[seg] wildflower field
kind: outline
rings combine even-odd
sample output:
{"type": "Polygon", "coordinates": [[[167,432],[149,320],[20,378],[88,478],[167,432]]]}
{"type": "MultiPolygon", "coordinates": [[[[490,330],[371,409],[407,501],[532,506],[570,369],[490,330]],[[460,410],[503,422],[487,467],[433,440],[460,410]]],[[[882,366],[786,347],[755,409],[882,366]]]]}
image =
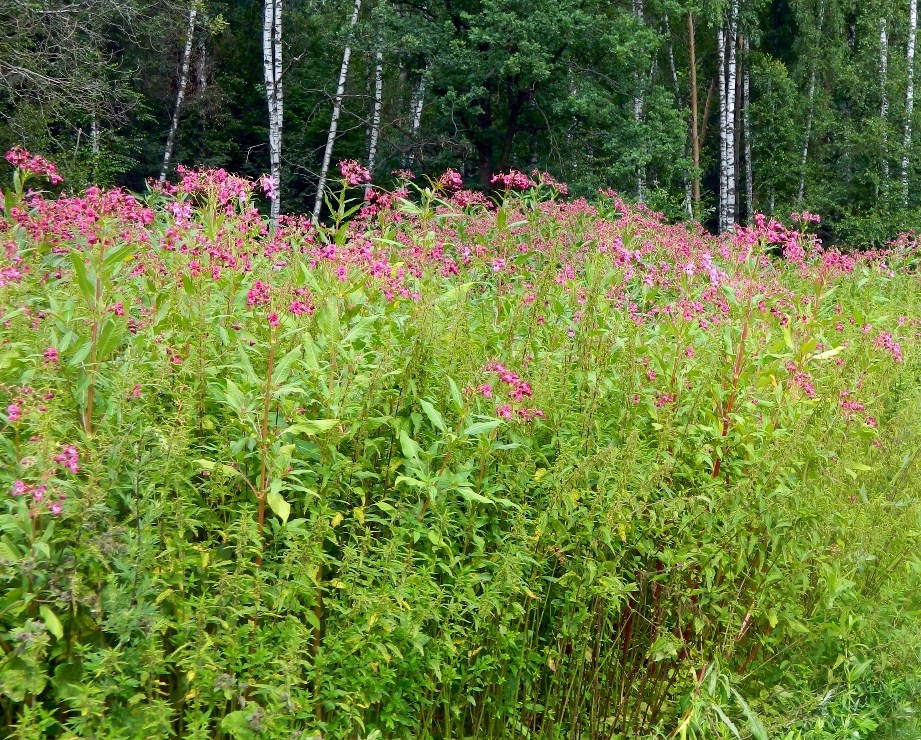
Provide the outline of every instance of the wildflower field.
{"type": "Polygon", "coordinates": [[[811,213],[783,225],[767,218],[718,238],[601,193],[593,203],[565,198],[565,186],[540,173],[497,175],[494,199],[463,190],[456,172],[424,185],[404,177],[395,191],[367,190],[363,168],[345,162],[329,227],[287,216],[272,230],[257,209],[264,188],[221,171],[180,171],[180,181],[137,196],[115,189],[68,193],[50,163],[18,149],[0,223],[0,712],[4,738],[92,738],[918,738],[921,701],[921,255],[911,233],[883,252],[854,254],[821,247],[811,213]]]}

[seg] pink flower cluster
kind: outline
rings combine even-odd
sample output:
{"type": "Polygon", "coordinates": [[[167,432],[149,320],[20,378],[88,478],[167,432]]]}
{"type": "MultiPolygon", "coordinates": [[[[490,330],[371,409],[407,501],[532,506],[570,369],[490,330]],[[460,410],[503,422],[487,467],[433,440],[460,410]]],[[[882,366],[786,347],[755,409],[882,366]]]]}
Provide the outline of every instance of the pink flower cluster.
{"type": "Polygon", "coordinates": [[[247,306],[250,308],[267,304],[270,299],[270,294],[271,290],[269,285],[261,280],[256,280],[253,286],[247,293],[247,306]]]}
{"type": "Polygon", "coordinates": [[[567,196],[569,192],[568,184],[556,180],[553,176],[546,172],[541,172],[535,168],[531,173],[531,177],[540,184],[548,187],[554,190],[561,196],[567,196]]]}
{"type": "Polygon", "coordinates": [[[264,193],[267,199],[273,201],[279,199],[279,184],[276,178],[269,175],[263,175],[259,178],[258,182],[264,193]]]}
{"type": "Polygon", "coordinates": [[[875,342],[876,346],[882,349],[889,351],[897,363],[903,363],[903,356],[900,344],[896,342],[890,332],[882,332],[877,338],[875,342]]]}
{"type": "Polygon", "coordinates": [[[526,190],[535,186],[535,182],[525,174],[517,170],[513,169],[506,173],[494,174],[489,183],[494,186],[501,186],[507,190],[526,190]]]}
{"type": "Polygon", "coordinates": [[[439,178],[436,184],[447,191],[456,191],[463,188],[463,180],[460,173],[452,169],[447,169],[439,178]]]}
{"type": "MultiPolygon", "coordinates": [[[[484,371],[496,374],[500,382],[508,387],[507,395],[515,404],[506,403],[497,406],[496,413],[501,418],[510,419],[516,416],[525,421],[530,421],[536,418],[544,418],[543,410],[522,406],[526,398],[532,398],[532,389],[529,383],[525,381],[516,373],[510,370],[500,363],[492,361],[485,366],[484,371]]],[[[478,392],[486,398],[494,398],[494,387],[487,382],[477,388],[478,392]]]]}
{"type": "Polygon", "coordinates": [[[44,507],[53,515],[60,515],[63,511],[63,506],[67,494],[60,493],[56,500],[49,496],[48,485],[30,485],[21,480],[15,480],[9,493],[16,498],[27,496],[31,498],[30,505],[30,517],[35,518],[44,507]]]}
{"type": "Polygon", "coordinates": [[[791,373],[793,384],[801,389],[808,399],[814,399],[818,396],[811,377],[808,372],[798,369],[794,362],[788,362],[786,366],[787,371],[791,373]]]}
{"type": "Polygon", "coordinates": [[[371,173],[363,166],[355,160],[345,160],[340,163],[340,170],[342,178],[351,186],[359,186],[371,182],[371,173]]]}
{"type": "Polygon", "coordinates": [[[80,469],[79,464],[79,452],[74,445],[69,445],[64,448],[62,452],[54,457],[54,461],[63,465],[70,473],[74,474],[78,473],[80,469]]]}
{"type": "Polygon", "coordinates": [[[60,184],[64,179],[58,174],[55,164],[38,155],[31,154],[22,147],[18,146],[9,150],[5,156],[6,161],[23,172],[42,177],[47,177],[52,185],[60,184]]]}

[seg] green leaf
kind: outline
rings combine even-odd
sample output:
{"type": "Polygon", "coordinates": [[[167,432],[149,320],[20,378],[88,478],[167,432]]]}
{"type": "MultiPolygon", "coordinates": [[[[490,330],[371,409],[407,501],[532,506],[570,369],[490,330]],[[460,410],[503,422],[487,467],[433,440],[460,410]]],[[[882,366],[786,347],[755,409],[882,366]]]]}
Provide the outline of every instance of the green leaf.
{"type": "Polygon", "coordinates": [[[242,710],[238,710],[228,714],[222,719],[220,727],[222,731],[228,734],[236,740],[251,740],[255,735],[249,724],[250,711],[242,710]]]}
{"type": "Polygon", "coordinates": [[[272,481],[271,488],[267,496],[267,502],[272,511],[285,523],[286,523],[290,515],[291,509],[290,504],[287,503],[280,492],[282,486],[282,482],[279,478],[272,481]]]}
{"type": "Polygon", "coordinates": [[[75,278],[81,293],[88,306],[92,308],[95,303],[95,280],[92,281],[88,275],[84,259],[82,254],[76,250],[72,250],[70,254],[74,270],[75,278]]]}
{"type": "Polygon", "coordinates": [[[339,419],[315,419],[299,422],[288,427],[283,432],[295,435],[306,435],[310,436],[319,434],[330,430],[336,427],[339,423],[339,419]]]}
{"type": "Polygon", "coordinates": [[[440,432],[447,432],[447,427],[442,416],[433,405],[433,404],[425,400],[421,400],[420,404],[424,412],[430,421],[440,432]]]}
{"type": "Polygon", "coordinates": [[[494,418],[493,420],[477,422],[474,423],[465,428],[463,434],[466,436],[478,436],[489,432],[502,425],[502,421],[494,418]]]}
{"type": "Polygon", "coordinates": [[[404,457],[411,460],[418,460],[419,446],[415,441],[411,439],[405,430],[401,430],[399,436],[400,443],[402,452],[404,457]]]}
{"type": "Polygon", "coordinates": [[[41,616],[49,632],[59,639],[63,639],[63,626],[59,619],[49,606],[45,605],[41,605],[39,611],[41,616]]]}
{"type": "Polygon", "coordinates": [[[483,503],[492,505],[496,504],[493,500],[478,493],[468,487],[461,487],[457,489],[461,496],[467,500],[473,502],[483,503]]]}
{"type": "Polygon", "coordinates": [[[101,332],[97,343],[96,352],[96,361],[101,362],[106,360],[113,355],[120,345],[126,330],[126,325],[124,321],[119,319],[110,318],[106,322],[101,332]]]}

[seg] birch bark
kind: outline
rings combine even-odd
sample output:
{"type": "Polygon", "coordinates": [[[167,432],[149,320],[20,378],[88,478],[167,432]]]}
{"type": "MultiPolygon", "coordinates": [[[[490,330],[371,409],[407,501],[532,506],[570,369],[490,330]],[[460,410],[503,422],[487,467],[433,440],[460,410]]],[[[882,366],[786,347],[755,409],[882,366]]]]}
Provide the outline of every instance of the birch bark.
{"type": "MultiPolygon", "coordinates": [[[[375,54],[375,74],[374,105],[369,140],[368,164],[366,169],[373,174],[377,151],[381,121],[382,101],[383,71],[383,57],[382,53],[379,49],[375,54]]],[[[365,190],[366,194],[370,189],[372,184],[368,183],[365,190]]]]}
{"type": "Polygon", "coordinates": [[[901,172],[903,199],[903,205],[908,206],[909,186],[910,149],[912,141],[912,130],[914,102],[914,60],[916,44],[917,26],[917,0],[910,0],[909,11],[909,32],[907,48],[907,74],[906,97],[906,110],[901,172]]]}
{"type": "MultiPolygon", "coordinates": [[[[802,202],[805,190],[806,168],[813,123],[814,109],[814,102],[817,72],[817,63],[814,55],[811,67],[810,78],[807,94],[807,119],[800,164],[800,176],[798,192],[798,203],[802,202]]],[[[821,40],[824,26],[825,1],[820,2],[817,32],[817,41],[821,40]]]]}
{"type": "Polygon", "coordinates": [[[413,165],[415,161],[415,145],[421,124],[421,120],[424,104],[426,81],[426,70],[422,74],[412,94],[410,104],[411,132],[411,140],[413,147],[410,151],[408,157],[408,165],[413,165]]]}
{"type": "Polygon", "coordinates": [[[720,140],[718,213],[718,230],[720,234],[726,230],[727,212],[727,194],[728,190],[727,167],[728,156],[727,145],[728,134],[726,80],[727,75],[726,56],[726,33],[725,26],[721,24],[718,30],[718,62],[719,70],[718,74],[719,100],[719,134],[720,140]]]}
{"type": "Polygon", "coordinates": [[[197,6],[193,3],[189,10],[186,37],[182,60],[178,87],[175,104],[165,148],[159,179],[161,184],[165,181],[172,156],[179,123],[181,109],[185,95],[189,72],[197,12],[197,6]]]}
{"type": "Polygon", "coordinates": [[[694,170],[692,181],[692,195],[695,211],[699,208],[700,200],[700,147],[698,113],[698,90],[696,60],[696,44],[693,14],[689,12],[687,18],[689,41],[689,60],[691,104],[691,137],[692,159],[694,170]]]}
{"type": "Polygon", "coordinates": [[[889,107],[888,94],[888,42],[887,19],[883,16],[880,20],[880,57],[879,72],[881,99],[880,111],[882,131],[882,142],[881,169],[884,189],[886,188],[890,173],[888,153],[888,111],[889,107]]]}
{"type": "Polygon", "coordinates": [[[737,220],[736,204],[737,194],[737,177],[736,116],[738,91],[737,87],[738,57],[737,53],[738,47],[737,38],[738,0],[733,0],[729,29],[727,31],[727,87],[726,91],[727,105],[727,172],[726,215],[726,230],[732,230],[737,220]]]}
{"type": "Polygon", "coordinates": [[[276,196],[271,200],[270,211],[270,221],[273,229],[277,225],[280,208],[281,158],[283,119],[282,48],[282,22],[283,0],[265,0],[263,22],[263,63],[269,119],[269,138],[270,174],[276,185],[276,196]]]}
{"type": "MultiPolygon", "coordinates": [[[[640,75],[636,75],[635,80],[634,107],[634,119],[638,130],[642,120],[644,103],[640,75]]],[[[640,165],[637,172],[637,199],[640,204],[645,203],[645,186],[644,167],[640,165]]],[[[644,19],[644,0],[633,0],[633,12],[642,26],[644,19]]]]}
{"type": "Polygon", "coordinates": [[[744,144],[746,196],[746,216],[749,226],[753,221],[755,207],[752,150],[751,125],[749,109],[750,103],[750,76],[748,59],[750,50],[748,35],[744,40],[744,49],[745,57],[744,62],[743,99],[744,104],[743,113],[744,144]]]}
{"type": "Polygon", "coordinates": [[[342,106],[351,53],[351,34],[357,22],[361,7],[361,0],[355,0],[342,60],[328,136],[323,158],[316,197],[312,215],[314,222],[318,220],[323,204],[328,174],[342,106]]]}

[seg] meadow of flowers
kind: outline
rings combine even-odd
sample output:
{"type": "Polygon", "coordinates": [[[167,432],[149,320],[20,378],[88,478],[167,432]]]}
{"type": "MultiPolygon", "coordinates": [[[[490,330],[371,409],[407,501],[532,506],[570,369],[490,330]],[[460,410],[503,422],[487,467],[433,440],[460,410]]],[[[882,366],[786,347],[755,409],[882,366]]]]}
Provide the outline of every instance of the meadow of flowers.
{"type": "Polygon", "coordinates": [[[497,175],[495,198],[464,190],[457,172],[423,185],[400,171],[395,191],[367,187],[362,166],[344,162],[329,226],[287,216],[272,230],[255,206],[276,189],[219,171],[180,171],[178,180],[138,196],[114,189],[69,193],[49,161],[15,149],[0,224],[0,707],[5,738],[187,738],[917,738],[921,688],[921,258],[916,237],[907,233],[886,252],[857,254],[822,248],[813,214],[798,214],[787,226],[765,217],[720,239],[600,193],[595,203],[566,200],[566,186],[541,173],[497,175]]]}

